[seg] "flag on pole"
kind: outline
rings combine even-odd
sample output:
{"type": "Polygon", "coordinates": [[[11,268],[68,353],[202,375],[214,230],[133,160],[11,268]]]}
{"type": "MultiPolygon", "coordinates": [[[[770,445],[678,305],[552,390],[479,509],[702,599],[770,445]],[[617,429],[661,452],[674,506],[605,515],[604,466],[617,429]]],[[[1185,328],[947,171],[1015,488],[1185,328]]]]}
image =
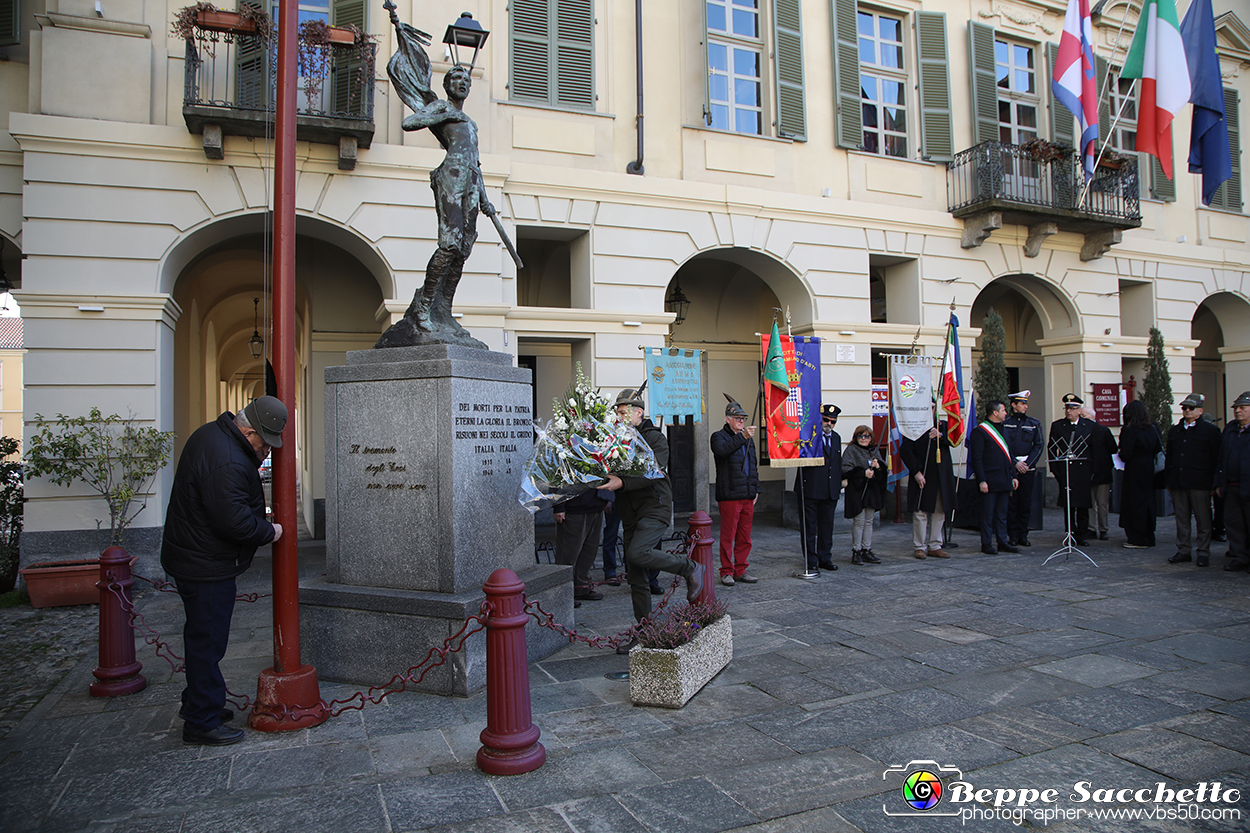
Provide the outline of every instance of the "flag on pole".
{"type": "Polygon", "coordinates": [[[1092,26],[1088,0],[1069,0],[1064,26],[1053,72],[1052,91],[1056,99],[1073,114],[1078,124],[1078,149],[1081,154],[1086,181],[1092,178],[1096,161],[1099,123],[1098,112],[1098,93],[1095,72],[1095,61],[1092,49],[1092,26]]]}
{"type": "Polygon", "coordinates": [[[1190,76],[1173,0],[1144,0],[1139,22],[1120,77],[1141,80],[1139,99],[1136,150],[1155,155],[1167,177],[1173,179],[1171,125],[1175,116],[1190,99],[1190,76]]]}
{"type": "Polygon", "coordinates": [[[764,360],[763,377],[765,385],[765,410],[766,424],[770,425],[782,407],[789,395],[789,383],[782,342],[776,321],[774,320],[770,337],[764,345],[765,356],[764,360]]]}
{"type": "Polygon", "coordinates": [[[957,446],[962,442],[964,435],[964,423],[962,407],[962,370],[957,335],[958,319],[952,312],[948,326],[947,343],[942,376],[940,405],[947,419],[947,439],[952,446],[957,446]]]}
{"type": "Polygon", "coordinates": [[[776,467],[795,467],[822,464],[824,456],[815,454],[813,440],[820,430],[819,404],[820,396],[819,339],[781,336],[775,321],[771,335],[762,338],[763,378],[765,385],[765,419],[769,465],[776,467]]]}
{"type": "Polygon", "coordinates": [[[1219,62],[1215,47],[1215,32],[1211,0],[1193,0],[1180,27],[1191,84],[1190,100],[1193,104],[1190,149],[1188,160],[1189,172],[1202,174],[1202,202],[1209,206],[1216,191],[1223,182],[1231,178],[1232,172],[1228,127],[1225,117],[1224,93],[1219,62]]]}
{"type": "Polygon", "coordinates": [[[888,419],[889,423],[887,454],[887,468],[889,473],[887,477],[887,491],[893,491],[897,483],[909,476],[909,471],[903,462],[901,455],[901,444],[903,436],[898,427],[893,408],[891,406],[888,419]]]}

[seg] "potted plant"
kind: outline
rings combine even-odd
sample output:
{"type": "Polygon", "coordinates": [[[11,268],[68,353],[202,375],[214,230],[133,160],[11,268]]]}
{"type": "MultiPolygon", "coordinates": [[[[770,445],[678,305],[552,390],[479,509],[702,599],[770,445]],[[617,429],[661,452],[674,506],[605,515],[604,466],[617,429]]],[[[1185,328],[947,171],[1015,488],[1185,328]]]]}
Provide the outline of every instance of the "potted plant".
{"type": "MultiPolygon", "coordinates": [[[[104,415],[94,407],[87,416],[74,417],[58,414],[54,420],[37,414],[25,457],[26,474],[30,477],[41,477],[64,488],[80,481],[103,498],[109,510],[109,540],[106,546],[124,546],[124,531],[146,506],[149,488],[156,475],[170,459],[174,433],[137,425],[135,416],[104,415]]],[[[35,607],[88,603],[97,599],[98,561],[36,563],[20,571],[35,607]]]]}
{"type": "Polygon", "coordinates": [[[731,618],[727,615],[725,602],[684,605],[663,617],[640,626],[637,635],[639,642],[629,654],[630,698],[635,704],[680,708],[696,694],[732,660],[732,637],[731,618]]]}
{"type": "Polygon", "coordinates": [[[263,39],[268,39],[272,31],[272,24],[267,14],[260,7],[242,3],[238,11],[222,10],[207,2],[201,2],[180,9],[171,24],[171,34],[183,40],[192,40],[197,29],[211,31],[238,34],[258,35],[263,39]]]}

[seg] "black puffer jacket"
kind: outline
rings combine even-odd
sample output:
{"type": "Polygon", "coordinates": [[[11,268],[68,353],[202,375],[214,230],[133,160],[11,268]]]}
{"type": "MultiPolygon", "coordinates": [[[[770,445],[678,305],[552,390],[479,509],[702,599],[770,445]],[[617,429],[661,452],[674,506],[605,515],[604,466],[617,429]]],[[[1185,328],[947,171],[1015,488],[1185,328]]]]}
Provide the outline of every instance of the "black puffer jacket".
{"type": "Polygon", "coordinates": [[[639,436],[650,447],[661,470],[665,472],[665,478],[651,479],[639,476],[622,478],[624,484],[615,499],[615,510],[620,516],[627,529],[638,520],[645,517],[669,523],[672,512],[672,486],[668,477],[669,453],[667,441],[663,431],[652,423],[649,418],[644,418],[637,428],[639,436]]]}
{"type": "Polygon", "coordinates": [[[249,443],[235,424],[232,413],[224,412],[216,421],[199,427],[189,438],[179,459],[164,528],[161,556],[163,569],[174,578],[193,581],[220,581],[239,575],[249,567],[257,547],[273,541],[275,527],[265,519],[264,497],[259,474],[260,462],[249,443]]]}
{"type": "Polygon", "coordinates": [[[1213,488],[1215,475],[1219,460],[1222,436],[1219,428],[1212,423],[1200,418],[1187,428],[1182,419],[1168,431],[1166,449],[1166,488],[1176,490],[1180,489],[1209,491],[1213,488]]]}
{"type": "Polygon", "coordinates": [[[758,467],[754,441],[743,434],[734,432],[727,424],[710,436],[710,447],[715,459],[717,473],[715,495],[717,502],[728,500],[752,500],[759,494],[758,467]],[[742,450],[745,445],[746,449],[745,461],[742,450]]]}

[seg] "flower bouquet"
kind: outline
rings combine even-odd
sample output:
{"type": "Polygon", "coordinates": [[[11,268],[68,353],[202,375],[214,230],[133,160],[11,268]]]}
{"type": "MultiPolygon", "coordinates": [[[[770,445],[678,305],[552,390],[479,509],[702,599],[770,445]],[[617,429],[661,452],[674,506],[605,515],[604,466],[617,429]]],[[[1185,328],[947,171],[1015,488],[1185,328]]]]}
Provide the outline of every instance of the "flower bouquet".
{"type": "Polygon", "coordinates": [[[659,479],[665,477],[651,449],[638,435],[633,426],[617,419],[607,398],[588,382],[578,362],[576,380],[562,397],[553,399],[553,417],[545,427],[537,426],[534,453],[523,469],[519,501],[532,514],[582,491],[602,486],[610,475],[659,479]]]}

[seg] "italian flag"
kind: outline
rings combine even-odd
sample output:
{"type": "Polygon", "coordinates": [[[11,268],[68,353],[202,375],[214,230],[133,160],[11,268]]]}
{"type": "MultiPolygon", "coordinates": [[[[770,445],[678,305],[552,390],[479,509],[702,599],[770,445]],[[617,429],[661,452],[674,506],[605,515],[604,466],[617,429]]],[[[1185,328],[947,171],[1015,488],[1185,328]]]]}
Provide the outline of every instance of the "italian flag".
{"type": "Polygon", "coordinates": [[[1139,99],[1136,150],[1148,153],[1157,158],[1166,176],[1172,178],[1172,147],[1171,124],[1177,113],[1189,100],[1191,90],[1189,74],[1174,0],[1144,0],[1136,31],[1120,77],[1141,80],[1139,99]]]}
{"type": "Polygon", "coordinates": [[[956,446],[963,442],[965,427],[962,411],[962,377],[957,332],[958,320],[952,312],[948,326],[947,341],[942,372],[941,391],[940,401],[942,410],[948,420],[947,437],[952,446],[956,446]]]}

